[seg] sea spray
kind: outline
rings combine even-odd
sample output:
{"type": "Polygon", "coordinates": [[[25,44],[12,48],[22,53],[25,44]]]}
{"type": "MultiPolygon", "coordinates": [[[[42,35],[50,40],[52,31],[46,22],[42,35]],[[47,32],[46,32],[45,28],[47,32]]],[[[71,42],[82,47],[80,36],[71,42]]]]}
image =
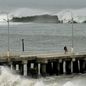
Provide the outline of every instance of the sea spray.
{"type": "Polygon", "coordinates": [[[67,82],[62,86],[74,86],[74,85],[71,81],[69,81],[67,82]]]}
{"type": "MultiPolygon", "coordinates": [[[[30,16],[28,17],[33,16],[35,16],[46,15],[46,14],[50,16],[54,15],[52,16],[58,16],[59,20],[63,21],[63,23],[69,23],[67,22],[71,21],[71,16],[74,18],[72,19],[78,23],[82,23],[86,21],[86,14],[85,16],[86,12],[86,8],[78,9],[66,9],[59,11],[55,11],[55,12],[47,10],[39,9],[24,8],[23,8],[18,8],[20,9],[16,9],[10,12],[9,13],[8,15],[10,20],[11,19],[14,17],[25,17],[30,16]]],[[[7,17],[6,13],[2,13],[4,14],[0,14],[0,23],[3,24],[5,22],[7,22],[3,20],[5,19],[6,21],[7,17]]]]}
{"type": "Polygon", "coordinates": [[[41,80],[37,81],[34,85],[35,86],[41,86],[39,85],[43,86],[47,86],[42,82],[44,81],[39,81],[41,80]]]}
{"type": "Polygon", "coordinates": [[[1,71],[0,78],[0,86],[86,86],[86,74],[82,74],[74,75],[76,74],[72,75],[68,75],[54,76],[45,77],[41,77],[37,79],[30,78],[26,78],[14,73],[14,72],[9,69],[8,67],[0,66],[0,73],[1,71]]]}
{"type": "Polygon", "coordinates": [[[74,85],[72,86],[86,86],[86,74],[84,74],[80,75],[82,74],[75,76],[71,81],[74,85]]]}
{"type": "Polygon", "coordinates": [[[32,85],[35,81],[32,79],[27,79],[20,76],[12,73],[9,68],[5,67],[2,66],[1,69],[0,82],[0,86],[32,86],[32,85]]]}

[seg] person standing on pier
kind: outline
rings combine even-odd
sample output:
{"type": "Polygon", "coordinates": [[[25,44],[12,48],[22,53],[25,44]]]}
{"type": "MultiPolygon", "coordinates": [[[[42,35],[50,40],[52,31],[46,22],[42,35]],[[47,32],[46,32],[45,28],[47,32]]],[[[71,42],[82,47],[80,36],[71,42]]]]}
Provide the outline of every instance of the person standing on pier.
{"type": "Polygon", "coordinates": [[[64,46],[65,55],[67,53],[68,51],[68,50],[66,46],[64,46]]]}

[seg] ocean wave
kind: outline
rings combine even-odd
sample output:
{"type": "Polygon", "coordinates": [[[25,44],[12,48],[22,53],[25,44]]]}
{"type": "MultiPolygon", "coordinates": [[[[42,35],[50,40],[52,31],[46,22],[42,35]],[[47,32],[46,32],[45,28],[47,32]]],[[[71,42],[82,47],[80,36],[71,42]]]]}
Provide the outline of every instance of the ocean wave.
{"type": "MultiPolygon", "coordinates": [[[[79,23],[86,23],[86,8],[76,9],[64,9],[57,12],[58,11],[50,11],[46,10],[34,9],[22,8],[20,9],[19,9],[13,13],[15,15],[13,16],[19,17],[23,17],[30,16],[28,17],[35,16],[39,16],[39,17],[43,15],[45,15],[54,16],[53,20],[49,20],[49,21],[54,22],[55,21],[56,23],[55,19],[55,16],[57,16],[60,22],[63,23],[70,23],[72,20],[73,17],[73,21],[79,23]]],[[[38,21],[44,19],[42,18],[43,19],[38,18],[40,19],[37,18],[38,21]]],[[[46,18],[45,19],[46,21],[46,18]]]]}
{"type": "Polygon", "coordinates": [[[0,86],[41,86],[39,85],[44,86],[86,86],[86,74],[80,75],[82,74],[78,75],[72,75],[73,77],[64,75],[60,76],[56,76],[46,77],[41,77],[37,79],[33,79],[28,77],[28,78],[23,77],[15,73],[14,74],[14,70],[10,70],[9,68],[4,66],[0,66],[0,86]]]}
{"type": "Polygon", "coordinates": [[[14,71],[11,71],[8,67],[2,66],[0,66],[0,73],[1,71],[0,78],[0,86],[34,86],[32,84],[36,83],[35,82],[35,80],[31,79],[27,79],[20,76],[16,74],[13,74],[14,71]]]}
{"type": "Polygon", "coordinates": [[[45,23],[59,23],[58,16],[53,15],[55,16],[49,15],[46,14],[46,15],[33,16],[21,17],[13,17],[11,21],[14,22],[32,22],[45,23]]]}
{"type": "Polygon", "coordinates": [[[86,8],[81,8],[83,9],[66,9],[61,11],[56,14],[57,15],[58,15],[59,20],[62,20],[64,24],[65,23],[66,23],[72,20],[73,17],[73,20],[77,22],[77,23],[81,23],[86,22],[86,8]]]}
{"type": "MultiPolygon", "coordinates": [[[[52,11],[40,9],[36,9],[26,8],[21,8],[14,10],[9,13],[8,15],[9,19],[15,18],[20,19],[18,20],[22,22],[22,19],[22,18],[26,20],[23,20],[25,22],[29,21],[30,22],[34,22],[32,21],[37,22],[43,22],[48,23],[46,22],[50,23],[54,22],[52,23],[57,23],[58,21],[59,19],[59,21],[63,23],[67,23],[72,21],[72,19],[73,17],[73,21],[77,22],[78,23],[84,23],[82,22],[86,23],[86,8],[78,9],[67,9],[61,10],[57,12],[58,11],[52,11]],[[27,19],[28,16],[29,19],[27,19]],[[58,19],[57,18],[58,16],[58,19]]],[[[7,19],[7,15],[5,14],[0,14],[0,22],[4,21],[4,18],[6,20],[7,19]]],[[[17,20],[12,20],[15,21],[17,20]]]]}

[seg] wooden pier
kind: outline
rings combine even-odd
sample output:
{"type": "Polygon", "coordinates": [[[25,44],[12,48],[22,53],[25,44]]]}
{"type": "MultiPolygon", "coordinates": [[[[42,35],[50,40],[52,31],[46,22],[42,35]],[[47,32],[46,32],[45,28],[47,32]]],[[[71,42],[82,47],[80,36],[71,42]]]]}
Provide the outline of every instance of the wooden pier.
{"type": "Polygon", "coordinates": [[[33,54],[22,52],[24,53],[4,53],[0,54],[0,65],[5,65],[11,68],[11,70],[16,70],[16,72],[24,76],[32,76],[30,77],[39,76],[45,76],[56,75],[65,74],[80,73],[86,73],[86,55],[85,53],[81,54],[83,53],[79,54],[81,53],[77,54],[71,53],[64,54],[64,53],[59,54],[57,53],[39,54],[35,54],[31,53],[33,54]]]}

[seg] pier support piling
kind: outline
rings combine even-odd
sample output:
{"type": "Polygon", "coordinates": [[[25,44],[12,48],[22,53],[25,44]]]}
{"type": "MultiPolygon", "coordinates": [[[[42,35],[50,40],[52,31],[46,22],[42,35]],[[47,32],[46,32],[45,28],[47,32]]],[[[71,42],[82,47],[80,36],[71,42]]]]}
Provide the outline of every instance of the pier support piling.
{"type": "Polygon", "coordinates": [[[58,60],[55,60],[53,63],[53,75],[58,75],[58,60]]]}
{"type": "Polygon", "coordinates": [[[67,59],[66,64],[66,74],[71,74],[71,68],[72,64],[71,63],[71,59],[67,59]]]}
{"type": "Polygon", "coordinates": [[[73,73],[79,73],[79,63],[77,59],[76,58],[74,62],[73,60],[73,73]]]}
{"type": "Polygon", "coordinates": [[[80,73],[85,73],[86,69],[86,61],[82,59],[80,61],[80,73]]]}
{"type": "Polygon", "coordinates": [[[23,69],[24,73],[24,74],[22,75],[27,76],[27,60],[25,60],[24,62],[23,60],[23,65],[24,71],[23,69]]]}
{"type": "Polygon", "coordinates": [[[41,76],[41,70],[40,72],[41,69],[41,65],[42,64],[38,63],[38,76],[41,76]]]}
{"type": "Polygon", "coordinates": [[[58,74],[63,74],[63,60],[61,59],[59,59],[58,68],[58,74]]]}
{"type": "Polygon", "coordinates": [[[66,74],[66,61],[64,59],[63,64],[63,74],[66,74]]]}
{"type": "Polygon", "coordinates": [[[48,75],[52,75],[53,73],[52,62],[50,61],[49,60],[46,66],[47,67],[46,70],[48,75]]]}
{"type": "Polygon", "coordinates": [[[13,65],[11,61],[10,64],[11,70],[13,70],[13,65]]]}
{"type": "Polygon", "coordinates": [[[16,71],[19,71],[19,64],[16,64],[16,71]]]}
{"type": "Polygon", "coordinates": [[[46,76],[47,73],[46,68],[46,63],[42,63],[41,66],[41,72],[42,76],[46,76]]]}

